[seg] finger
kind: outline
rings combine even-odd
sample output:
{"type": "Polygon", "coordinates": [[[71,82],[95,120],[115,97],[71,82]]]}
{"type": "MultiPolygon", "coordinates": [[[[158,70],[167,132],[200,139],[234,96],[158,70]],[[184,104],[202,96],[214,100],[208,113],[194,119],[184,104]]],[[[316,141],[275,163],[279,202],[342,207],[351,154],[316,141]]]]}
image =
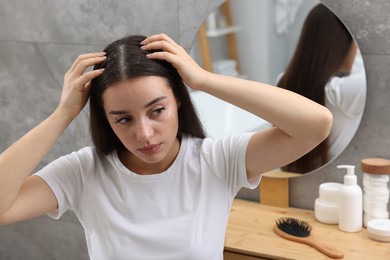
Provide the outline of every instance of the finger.
{"type": "Polygon", "coordinates": [[[155,41],[141,47],[144,50],[150,51],[153,50],[162,50],[173,53],[177,53],[178,50],[176,46],[174,46],[170,43],[165,41],[155,41]]]}
{"type": "Polygon", "coordinates": [[[149,43],[157,41],[165,41],[170,43],[174,45],[176,45],[178,44],[167,35],[163,33],[160,34],[156,34],[148,37],[143,41],[140,43],[143,45],[149,44],[149,43]]]}
{"type": "Polygon", "coordinates": [[[84,88],[85,98],[86,98],[88,97],[91,90],[91,81],[89,81],[85,84],[84,88]]]}
{"type": "Polygon", "coordinates": [[[69,71],[74,71],[78,64],[83,60],[96,57],[101,57],[106,55],[106,53],[104,52],[94,52],[96,53],[91,53],[83,54],[79,55],[73,63],[70,68],[69,71]]]}
{"type": "Polygon", "coordinates": [[[85,73],[77,80],[79,84],[85,88],[86,87],[88,87],[88,82],[90,85],[90,81],[99,76],[103,73],[105,69],[103,68],[101,69],[95,70],[85,73]]]}
{"type": "Polygon", "coordinates": [[[89,91],[91,87],[91,81],[89,81],[85,84],[84,89],[87,91],[89,91]]]}
{"type": "Polygon", "coordinates": [[[92,57],[85,59],[81,60],[75,67],[73,71],[76,75],[80,75],[84,73],[87,69],[89,67],[103,62],[107,57],[105,56],[100,56],[96,57],[92,57]]]}
{"type": "Polygon", "coordinates": [[[94,52],[96,53],[91,53],[83,54],[79,55],[73,63],[70,69],[70,70],[74,70],[79,63],[84,60],[90,58],[105,56],[106,53],[104,52],[94,52]]]}
{"type": "Polygon", "coordinates": [[[164,60],[170,63],[176,68],[176,67],[178,60],[176,55],[168,52],[153,52],[155,53],[146,54],[147,58],[156,59],[160,60],[164,60]]]}

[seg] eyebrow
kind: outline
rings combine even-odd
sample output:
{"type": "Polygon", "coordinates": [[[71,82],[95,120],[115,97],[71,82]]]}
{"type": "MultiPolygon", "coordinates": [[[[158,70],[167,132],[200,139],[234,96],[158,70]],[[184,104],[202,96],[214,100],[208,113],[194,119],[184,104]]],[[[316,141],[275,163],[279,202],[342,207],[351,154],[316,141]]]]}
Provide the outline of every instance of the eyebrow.
{"type": "Polygon", "coordinates": [[[144,107],[145,108],[146,108],[166,98],[166,96],[162,96],[158,97],[147,103],[144,107]]]}
{"type": "MultiPolygon", "coordinates": [[[[168,97],[164,96],[161,96],[159,97],[158,97],[147,103],[144,107],[145,108],[147,108],[152,105],[168,97]]],[[[113,110],[108,113],[111,115],[120,115],[128,113],[128,111],[122,110],[113,110]]]]}

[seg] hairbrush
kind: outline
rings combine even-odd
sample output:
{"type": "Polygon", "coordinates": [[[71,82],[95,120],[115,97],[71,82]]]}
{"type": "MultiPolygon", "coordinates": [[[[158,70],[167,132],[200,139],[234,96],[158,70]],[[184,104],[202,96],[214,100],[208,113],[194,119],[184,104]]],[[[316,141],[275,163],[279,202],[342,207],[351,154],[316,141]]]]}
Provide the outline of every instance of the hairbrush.
{"type": "Polygon", "coordinates": [[[313,238],[311,234],[312,228],[310,224],[304,221],[294,218],[290,218],[280,218],[276,220],[276,224],[274,227],[274,232],[280,236],[286,239],[297,242],[306,244],[311,246],[315,248],[321,252],[334,259],[338,259],[343,258],[344,254],[340,251],[330,247],[320,242],[313,238]]]}

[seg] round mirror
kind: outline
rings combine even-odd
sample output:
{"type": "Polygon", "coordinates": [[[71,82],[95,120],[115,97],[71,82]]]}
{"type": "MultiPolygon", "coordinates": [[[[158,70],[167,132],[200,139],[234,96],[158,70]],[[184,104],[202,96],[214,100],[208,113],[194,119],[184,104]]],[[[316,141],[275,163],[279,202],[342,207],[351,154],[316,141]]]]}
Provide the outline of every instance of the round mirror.
{"type": "MultiPolygon", "coordinates": [[[[361,120],[364,109],[366,96],[366,81],[364,65],[359,49],[347,28],[330,10],[317,0],[279,1],[268,0],[230,0],[225,2],[216,10],[210,14],[199,30],[197,37],[190,54],[206,69],[216,73],[240,77],[279,86],[301,94],[329,108],[334,116],[333,128],[328,138],[311,152],[298,160],[282,168],[282,170],[291,173],[306,174],[314,171],[336,158],[348,145],[356,132],[361,120]]],[[[202,92],[191,92],[191,94],[207,133],[209,137],[216,138],[241,131],[257,131],[272,127],[269,123],[245,111],[202,92]]]]}

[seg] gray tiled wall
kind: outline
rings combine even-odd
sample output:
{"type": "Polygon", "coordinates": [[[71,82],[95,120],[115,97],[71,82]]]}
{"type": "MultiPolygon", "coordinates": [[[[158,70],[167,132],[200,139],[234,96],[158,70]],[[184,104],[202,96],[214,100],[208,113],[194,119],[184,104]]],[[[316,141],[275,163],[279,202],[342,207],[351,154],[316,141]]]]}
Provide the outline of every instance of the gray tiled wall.
{"type": "MultiPolygon", "coordinates": [[[[223,0],[174,0],[80,1],[75,0],[57,1],[33,0],[35,1],[0,1],[0,151],[5,149],[27,131],[48,115],[56,107],[61,89],[63,75],[77,54],[88,51],[101,50],[108,42],[128,34],[150,34],[160,32],[167,33],[189,50],[198,27],[208,13],[220,4],[223,0]]],[[[335,165],[343,163],[359,165],[360,158],[369,157],[381,157],[390,158],[390,108],[390,92],[385,90],[390,82],[389,66],[390,62],[390,5],[387,0],[358,1],[354,0],[322,0],[336,12],[349,28],[356,39],[362,52],[367,74],[368,86],[366,110],[359,130],[349,146],[334,162],[315,173],[291,180],[290,185],[291,206],[312,208],[320,183],[330,181],[342,181],[342,175],[335,170],[335,165]]],[[[33,260],[60,259],[88,259],[83,231],[73,214],[68,213],[59,221],[52,220],[45,216],[32,220],[0,228],[0,260],[25,259],[33,260]]],[[[88,132],[87,113],[86,110],[68,129],[41,166],[61,155],[68,153],[89,143],[88,132]]],[[[258,201],[258,190],[249,192],[244,189],[238,196],[258,201]]],[[[357,169],[360,178],[362,173],[357,169]]]]}

